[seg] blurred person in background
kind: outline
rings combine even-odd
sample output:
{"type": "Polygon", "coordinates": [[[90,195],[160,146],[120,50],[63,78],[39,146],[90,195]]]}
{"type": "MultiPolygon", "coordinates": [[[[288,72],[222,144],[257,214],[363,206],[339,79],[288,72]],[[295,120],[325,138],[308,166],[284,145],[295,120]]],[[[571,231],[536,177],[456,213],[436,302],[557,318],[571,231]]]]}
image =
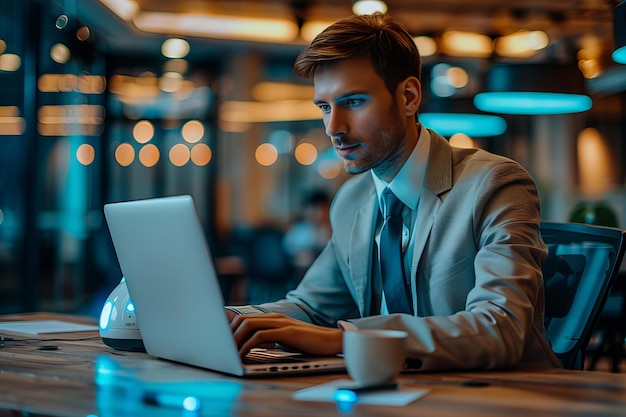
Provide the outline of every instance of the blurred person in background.
{"type": "Polygon", "coordinates": [[[329,216],[330,198],[328,194],[322,190],[315,190],[308,193],[305,197],[302,206],[302,217],[294,222],[288,229],[284,236],[283,245],[286,252],[289,255],[296,270],[306,270],[320,253],[329,241],[331,234],[330,220],[329,216]]]}

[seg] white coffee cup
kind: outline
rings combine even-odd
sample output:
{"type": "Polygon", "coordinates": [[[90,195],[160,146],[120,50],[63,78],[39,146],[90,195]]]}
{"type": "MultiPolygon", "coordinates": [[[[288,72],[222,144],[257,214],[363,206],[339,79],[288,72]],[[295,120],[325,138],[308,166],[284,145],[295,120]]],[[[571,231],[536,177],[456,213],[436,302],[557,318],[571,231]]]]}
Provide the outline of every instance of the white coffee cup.
{"type": "Polygon", "coordinates": [[[403,368],[405,360],[405,344],[408,336],[406,332],[393,330],[371,329],[362,329],[353,331],[343,331],[343,349],[346,368],[349,376],[360,385],[374,385],[393,380],[403,368]]]}

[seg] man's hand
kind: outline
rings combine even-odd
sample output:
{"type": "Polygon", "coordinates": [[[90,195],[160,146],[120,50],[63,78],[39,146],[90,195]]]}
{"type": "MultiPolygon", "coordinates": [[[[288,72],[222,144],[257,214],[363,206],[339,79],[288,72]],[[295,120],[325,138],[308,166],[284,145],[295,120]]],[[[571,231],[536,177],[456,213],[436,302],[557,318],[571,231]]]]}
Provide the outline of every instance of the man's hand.
{"type": "Polygon", "coordinates": [[[317,355],[334,355],[342,352],[342,330],[323,327],[299,321],[281,314],[252,314],[248,315],[235,315],[231,322],[231,326],[241,357],[245,356],[252,348],[268,343],[276,343],[296,349],[305,353],[317,355]]]}
{"type": "Polygon", "coordinates": [[[227,317],[228,320],[231,324],[232,322],[232,321],[238,314],[231,310],[226,308],[225,310],[227,317]]]}

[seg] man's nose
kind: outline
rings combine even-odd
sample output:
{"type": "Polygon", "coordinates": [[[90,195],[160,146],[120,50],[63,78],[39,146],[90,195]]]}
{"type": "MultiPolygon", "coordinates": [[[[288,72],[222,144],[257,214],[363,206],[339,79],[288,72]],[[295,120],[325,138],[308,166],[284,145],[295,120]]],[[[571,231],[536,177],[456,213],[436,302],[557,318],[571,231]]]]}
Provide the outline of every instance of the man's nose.
{"type": "Polygon", "coordinates": [[[331,138],[347,135],[348,131],[348,126],[345,118],[343,114],[340,110],[336,109],[332,109],[327,116],[325,123],[326,130],[326,134],[331,138]]]}

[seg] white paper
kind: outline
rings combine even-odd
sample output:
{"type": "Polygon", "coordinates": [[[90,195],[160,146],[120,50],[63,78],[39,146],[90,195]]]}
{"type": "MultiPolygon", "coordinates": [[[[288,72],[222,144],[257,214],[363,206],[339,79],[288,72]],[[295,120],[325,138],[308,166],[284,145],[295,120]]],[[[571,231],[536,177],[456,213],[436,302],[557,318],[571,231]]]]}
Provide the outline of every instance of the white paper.
{"type": "Polygon", "coordinates": [[[61,333],[78,332],[98,330],[98,327],[94,325],[86,325],[60,321],[56,320],[41,320],[39,321],[22,321],[0,322],[0,331],[4,331],[17,333],[21,333],[33,335],[51,333],[61,333]]]}
{"type": "MultiPolygon", "coordinates": [[[[428,389],[419,389],[399,386],[397,390],[389,390],[359,394],[356,404],[382,405],[391,406],[405,406],[422,397],[428,393],[428,389]]],[[[297,391],[293,394],[293,398],[297,400],[322,401],[335,402],[334,395],[338,388],[344,387],[348,387],[355,382],[351,380],[337,380],[318,385],[297,391]]]]}

